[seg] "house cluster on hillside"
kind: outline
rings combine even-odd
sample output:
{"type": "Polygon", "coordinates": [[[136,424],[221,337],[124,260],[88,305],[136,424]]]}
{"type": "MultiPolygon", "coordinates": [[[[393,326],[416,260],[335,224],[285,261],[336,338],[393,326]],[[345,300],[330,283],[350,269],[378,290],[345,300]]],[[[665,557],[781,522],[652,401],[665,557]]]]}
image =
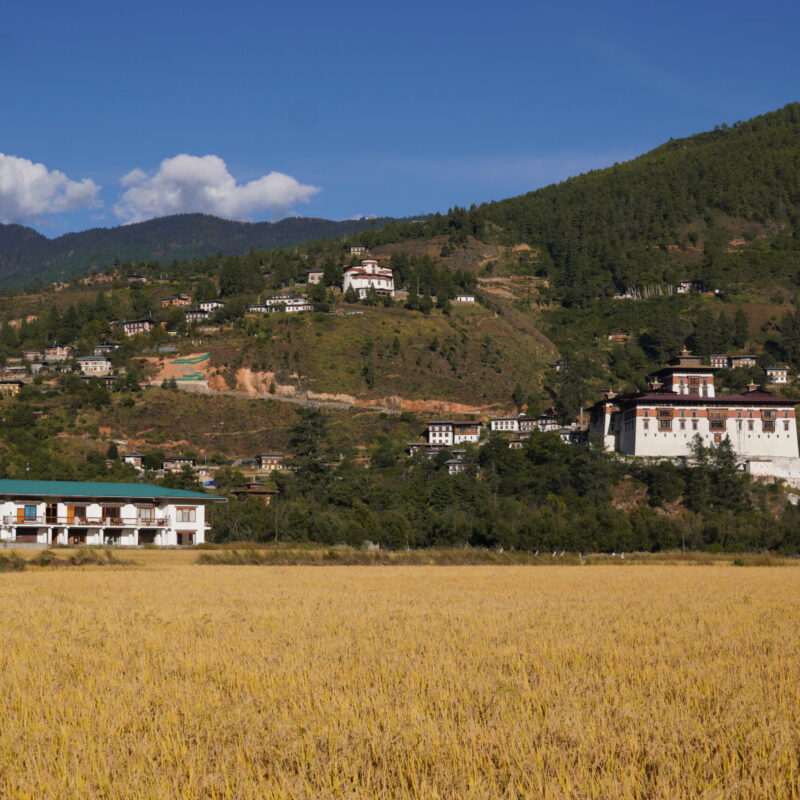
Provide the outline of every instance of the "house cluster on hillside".
{"type": "MultiPolygon", "coordinates": [[[[428,423],[424,434],[425,442],[407,442],[407,451],[411,456],[421,452],[426,458],[432,458],[445,449],[451,454],[452,459],[446,462],[449,472],[454,475],[464,470],[463,458],[466,450],[453,448],[467,444],[480,445],[486,441],[482,434],[485,429],[484,423],[476,420],[436,420],[428,423]]],[[[520,414],[516,416],[490,418],[488,425],[488,431],[505,436],[511,448],[520,448],[532,433],[555,431],[566,444],[578,444],[587,442],[587,429],[577,424],[562,426],[555,414],[545,414],[534,416],[520,414]]]]}
{"type": "Polygon", "coordinates": [[[684,351],[655,374],[647,392],[619,395],[610,392],[592,408],[590,428],[601,437],[607,450],[634,457],[685,459],[690,456],[693,443],[698,436],[705,447],[714,447],[727,438],[745,471],[757,476],[782,478],[800,485],[800,463],[795,416],[796,401],[778,396],[752,383],[741,393],[716,396],[714,374],[720,367],[703,364],[701,358],[684,351]]]}
{"type": "Polygon", "coordinates": [[[91,352],[83,355],[76,355],[75,349],[69,346],[54,345],[39,349],[23,349],[21,357],[8,357],[0,369],[0,394],[15,394],[36,376],[55,376],[79,372],[84,379],[98,378],[107,382],[113,382],[117,376],[124,374],[124,368],[115,370],[109,357],[120,345],[110,343],[102,343],[91,348],[91,352]]]}
{"type": "MultiPolygon", "coordinates": [[[[260,497],[267,505],[277,492],[265,486],[262,482],[269,478],[273,472],[290,469],[286,463],[287,455],[274,452],[265,452],[250,458],[235,459],[227,465],[241,472],[248,479],[241,491],[234,491],[235,495],[260,497]]],[[[216,485],[216,474],[221,466],[217,464],[200,463],[192,456],[174,455],[163,459],[159,468],[152,470],[156,478],[164,478],[168,473],[177,474],[186,471],[202,486],[211,487],[216,485]]],[[[131,466],[140,473],[145,471],[145,455],[135,452],[126,452],[122,457],[123,462],[131,466]]]]}

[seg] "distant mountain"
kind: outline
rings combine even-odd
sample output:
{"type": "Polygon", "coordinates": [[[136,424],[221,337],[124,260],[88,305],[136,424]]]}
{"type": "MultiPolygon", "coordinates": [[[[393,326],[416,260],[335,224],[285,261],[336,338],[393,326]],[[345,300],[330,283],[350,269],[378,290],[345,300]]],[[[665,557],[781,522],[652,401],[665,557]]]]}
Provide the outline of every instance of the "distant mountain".
{"type": "Polygon", "coordinates": [[[116,261],[161,261],[166,263],[187,258],[204,257],[216,254],[239,255],[251,249],[263,250],[275,247],[290,246],[317,239],[341,237],[372,229],[378,229],[395,220],[380,218],[339,221],[311,218],[289,218],[273,223],[266,222],[252,223],[231,221],[204,214],[180,214],[113,228],[97,228],[50,239],[25,226],[0,224],[0,284],[21,285],[76,275],[92,267],[110,266],[116,261]]]}

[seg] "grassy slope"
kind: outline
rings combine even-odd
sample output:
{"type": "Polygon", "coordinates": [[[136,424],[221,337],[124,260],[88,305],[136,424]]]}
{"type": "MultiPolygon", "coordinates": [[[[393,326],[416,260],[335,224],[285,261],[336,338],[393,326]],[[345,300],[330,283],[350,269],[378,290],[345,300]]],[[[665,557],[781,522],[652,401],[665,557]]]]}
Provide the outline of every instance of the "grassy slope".
{"type": "Polygon", "coordinates": [[[515,384],[535,383],[548,363],[556,358],[551,347],[505,318],[478,305],[457,307],[449,318],[438,312],[427,315],[398,308],[356,308],[364,313],[356,316],[310,315],[252,320],[250,339],[207,340],[216,364],[233,369],[244,367],[277,373],[278,382],[295,381],[306,390],[377,398],[391,396],[440,399],[479,405],[508,405],[515,384]],[[367,378],[371,367],[375,382],[370,388],[367,378]]]}

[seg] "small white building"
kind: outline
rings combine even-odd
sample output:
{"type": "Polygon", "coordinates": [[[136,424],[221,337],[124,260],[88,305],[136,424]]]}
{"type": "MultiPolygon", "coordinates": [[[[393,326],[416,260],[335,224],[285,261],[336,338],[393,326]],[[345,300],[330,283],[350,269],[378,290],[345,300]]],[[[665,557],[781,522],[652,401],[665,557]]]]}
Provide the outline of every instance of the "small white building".
{"type": "Polygon", "coordinates": [[[478,443],[480,438],[481,423],[477,421],[433,421],[428,423],[426,431],[426,440],[429,445],[439,445],[448,446],[467,443],[478,443]]]}
{"type": "Polygon", "coordinates": [[[551,414],[543,414],[535,416],[529,416],[521,414],[516,416],[492,418],[489,423],[491,432],[510,433],[528,433],[537,430],[542,432],[556,430],[561,427],[558,418],[551,414]]]}
{"type": "Polygon", "coordinates": [[[147,334],[151,332],[156,325],[152,318],[145,318],[134,320],[125,320],[112,323],[113,326],[123,331],[128,336],[132,336],[142,334],[147,334]]]}
{"type": "Polygon", "coordinates": [[[176,473],[182,471],[186,466],[192,469],[195,467],[196,463],[194,458],[186,456],[173,456],[162,461],[162,469],[166,472],[171,472],[176,473]]]}
{"type": "Polygon", "coordinates": [[[788,384],[788,367],[784,365],[767,367],[765,371],[767,375],[768,382],[772,384],[788,384]]]}
{"type": "Polygon", "coordinates": [[[186,322],[191,324],[206,321],[212,316],[212,312],[199,308],[188,309],[185,313],[186,322]]]}
{"type": "Polygon", "coordinates": [[[224,308],[224,303],[215,299],[210,301],[204,301],[198,303],[198,307],[204,311],[213,313],[223,308],[224,308]]]}
{"type": "Polygon", "coordinates": [[[307,276],[307,280],[308,284],[316,285],[320,284],[323,280],[324,276],[324,270],[320,269],[313,269],[308,272],[307,276]]]}
{"type": "Polygon", "coordinates": [[[461,294],[454,297],[454,302],[465,303],[475,303],[476,299],[474,295],[465,294],[461,294]]]}
{"type": "Polygon", "coordinates": [[[44,356],[44,361],[51,363],[63,362],[67,360],[71,357],[72,347],[69,346],[53,345],[44,348],[43,354],[44,356]]]}
{"type": "Polygon", "coordinates": [[[725,354],[716,354],[709,356],[709,364],[716,369],[728,369],[730,364],[729,360],[729,356],[725,354]]]}
{"type": "Polygon", "coordinates": [[[112,363],[106,356],[100,355],[91,355],[77,358],[76,360],[81,371],[84,375],[95,376],[102,376],[109,375],[112,370],[112,363]]]}
{"type": "Polygon", "coordinates": [[[352,287],[361,299],[365,298],[371,288],[380,296],[394,297],[395,292],[392,269],[385,267],[381,267],[376,259],[363,259],[359,266],[348,266],[343,269],[343,292],[347,292],[352,287]]]}
{"type": "Polygon", "coordinates": [[[738,368],[744,368],[755,367],[757,364],[757,360],[755,356],[751,355],[741,355],[737,356],[729,356],[729,364],[731,369],[738,368]]]}
{"type": "Polygon", "coordinates": [[[283,312],[290,313],[313,311],[314,305],[304,297],[294,294],[279,294],[265,299],[261,303],[250,305],[246,307],[246,312],[252,314],[263,314],[283,312]]]}
{"type": "Polygon", "coordinates": [[[267,473],[282,469],[282,465],[287,456],[280,453],[260,453],[255,458],[257,468],[260,472],[267,473]]]}
{"type": "Polygon", "coordinates": [[[102,343],[97,345],[92,348],[92,354],[97,356],[100,355],[109,355],[119,349],[119,344],[113,343],[102,343]]]}
{"type": "Polygon", "coordinates": [[[133,467],[138,471],[144,470],[143,455],[136,453],[125,453],[122,458],[123,462],[133,467]]]}
{"type": "Polygon", "coordinates": [[[104,545],[137,546],[148,544],[160,546],[196,545],[204,542],[208,527],[205,520],[206,506],[212,502],[226,502],[222,497],[144,484],[61,481],[0,480],[0,541],[11,543],[26,543],[46,546],[59,545],[104,545]]]}
{"type": "Polygon", "coordinates": [[[348,245],[346,249],[349,255],[359,256],[364,255],[368,252],[368,248],[364,245],[348,245]]]}

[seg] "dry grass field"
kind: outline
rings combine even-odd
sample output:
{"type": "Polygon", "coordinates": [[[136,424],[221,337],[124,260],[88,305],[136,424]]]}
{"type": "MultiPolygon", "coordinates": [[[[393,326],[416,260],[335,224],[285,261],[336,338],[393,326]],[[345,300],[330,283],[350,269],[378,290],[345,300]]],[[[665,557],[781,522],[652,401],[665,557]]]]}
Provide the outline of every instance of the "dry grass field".
{"type": "Polygon", "coordinates": [[[276,567],[202,566],[147,554],[140,567],[46,569],[0,574],[0,671],[4,696],[0,709],[0,798],[144,798],[156,800],[182,798],[797,798],[800,784],[800,569],[714,566],[476,567],[276,567]]]}

